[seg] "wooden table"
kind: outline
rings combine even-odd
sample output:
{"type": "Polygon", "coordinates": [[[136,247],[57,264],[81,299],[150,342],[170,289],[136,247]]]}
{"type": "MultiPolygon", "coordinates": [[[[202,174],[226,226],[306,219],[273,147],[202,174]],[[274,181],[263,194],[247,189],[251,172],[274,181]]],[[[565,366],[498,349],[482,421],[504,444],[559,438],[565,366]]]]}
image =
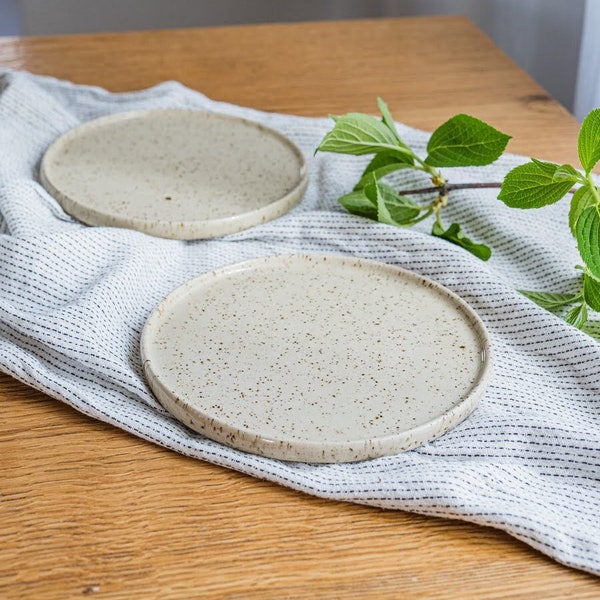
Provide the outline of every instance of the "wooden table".
{"type": "MultiPolygon", "coordinates": [[[[592,576],[561,566],[504,533],[468,524],[317,499],[167,451],[102,423],[94,421],[8,377],[0,375],[0,598],[67,599],[88,595],[106,598],[380,598],[600,598],[600,582],[592,576]]],[[[272,111],[309,115],[376,110],[375,96],[382,95],[399,121],[430,130],[456,112],[469,112],[513,135],[509,150],[557,161],[576,161],[576,121],[465,18],[444,17],[374,21],[262,26],[0,40],[0,64],[121,91],[138,89],[172,78],[215,98],[272,111]]]]}

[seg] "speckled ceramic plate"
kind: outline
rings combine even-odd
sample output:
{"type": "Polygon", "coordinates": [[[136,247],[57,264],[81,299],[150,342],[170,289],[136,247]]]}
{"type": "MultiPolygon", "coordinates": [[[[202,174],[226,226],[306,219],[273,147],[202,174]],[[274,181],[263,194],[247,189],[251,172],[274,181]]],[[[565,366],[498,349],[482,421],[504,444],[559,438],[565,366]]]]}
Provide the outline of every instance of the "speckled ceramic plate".
{"type": "Polygon", "coordinates": [[[213,439],[245,451],[285,460],[316,462],[342,462],[357,461],[406,451],[436,438],[467,417],[477,405],[490,377],[491,353],[488,336],[482,322],[467,304],[444,287],[407,271],[380,263],[335,255],[278,255],[233,265],[202,275],[171,293],[152,314],[144,327],[141,346],[143,364],[149,384],[164,407],[189,427],[213,439]]]}
{"type": "Polygon", "coordinates": [[[41,165],[41,181],[69,214],[90,225],[126,227],[162,237],[180,239],[211,238],[240,231],[285,214],[302,199],[308,179],[305,161],[299,149],[286,137],[257,123],[216,113],[174,109],[121,113],[91,121],[66,133],[48,148],[41,165]]]}

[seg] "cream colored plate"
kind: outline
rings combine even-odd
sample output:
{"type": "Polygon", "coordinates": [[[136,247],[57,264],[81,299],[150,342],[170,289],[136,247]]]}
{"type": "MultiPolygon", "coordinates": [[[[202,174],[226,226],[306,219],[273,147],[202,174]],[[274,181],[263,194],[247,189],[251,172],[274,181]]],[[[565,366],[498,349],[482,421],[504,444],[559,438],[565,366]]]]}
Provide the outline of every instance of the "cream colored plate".
{"type": "Polygon", "coordinates": [[[412,449],[441,435],[469,415],[477,405],[490,376],[491,354],[488,336],[480,319],[460,298],[438,284],[404,270],[376,262],[335,255],[281,255],[232,265],[197,277],[170,294],[151,315],[144,328],[141,345],[143,363],[148,382],[163,406],[189,427],[213,439],[245,451],[285,460],[316,462],[357,461],[412,449]]]}
{"type": "Polygon", "coordinates": [[[121,113],[91,121],[66,133],[51,145],[44,156],[41,167],[41,182],[68,213],[87,224],[131,228],[156,236],[179,239],[210,238],[240,231],[284,214],[300,201],[307,185],[307,172],[304,159],[299,149],[280,133],[253,122],[216,113],[174,109],[121,113]]]}

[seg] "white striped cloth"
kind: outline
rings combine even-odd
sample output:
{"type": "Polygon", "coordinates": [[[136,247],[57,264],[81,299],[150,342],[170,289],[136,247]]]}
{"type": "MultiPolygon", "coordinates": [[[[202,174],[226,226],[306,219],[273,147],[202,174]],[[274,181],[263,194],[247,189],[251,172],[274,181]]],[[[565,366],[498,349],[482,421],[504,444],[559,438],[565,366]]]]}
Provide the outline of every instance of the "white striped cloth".
{"type": "MultiPolygon", "coordinates": [[[[21,72],[0,72],[0,369],[89,415],[176,451],[318,496],[469,521],[500,528],[565,564],[600,575],[600,344],[517,294],[516,288],[567,291],[574,282],[578,253],[567,228],[567,202],[533,212],[510,210],[496,199],[496,190],[454,192],[444,220],[461,222],[468,235],[493,247],[493,258],[485,264],[465,251],[427,234],[428,224],[406,230],[348,215],[335,200],[351,189],[367,159],[312,153],[332,121],[266,113],[216,102],[173,81],[141,92],[115,95],[98,88],[83,87],[21,72]],[[157,403],[146,384],[139,361],[139,334],[153,307],[172,289],[201,272],[253,257],[306,250],[344,253],[405,267],[442,283],[466,300],[482,317],[492,337],[496,358],[494,378],[480,408],[462,424],[434,442],[407,453],[358,463],[321,465],[280,462],[230,449],[196,434],[169,416],[157,403]],[[209,109],[253,119],[283,132],[297,143],[309,161],[311,180],[304,202],[285,217],[244,232],[212,241],[184,242],[154,238],[135,231],[85,226],[68,216],[39,183],[38,168],[43,151],[59,134],[89,119],[124,110],[164,107],[209,109]]],[[[524,158],[507,155],[488,168],[444,170],[452,181],[497,181],[524,158]]],[[[399,125],[401,134],[408,143],[424,152],[427,134],[399,125]]],[[[397,182],[412,188],[418,181],[401,171],[397,182]]]]}

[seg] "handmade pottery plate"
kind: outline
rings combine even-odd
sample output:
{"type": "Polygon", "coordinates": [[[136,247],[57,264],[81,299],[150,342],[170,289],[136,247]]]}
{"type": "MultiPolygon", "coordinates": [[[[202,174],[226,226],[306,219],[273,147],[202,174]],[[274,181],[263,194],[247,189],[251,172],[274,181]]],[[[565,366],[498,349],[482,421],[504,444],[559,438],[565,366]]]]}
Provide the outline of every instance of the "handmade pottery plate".
{"type": "Polygon", "coordinates": [[[169,109],[120,113],[91,121],[68,132],[53,143],[44,155],[41,166],[41,182],[70,215],[90,225],[125,227],[162,237],[180,239],[211,238],[240,231],[280,216],[300,202],[306,188],[308,177],[305,161],[300,150],[282,134],[254,122],[221,114],[192,110],[169,109]]]}
{"type": "Polygon", "coordinates": [[[228,266],[199,276],[168,295],[148,319],[143,331],[141,346],[143,365],[150,386],[163,406],[186,425],[212,439],[242,450],[282,460],[317,462],[343,462],[358,461],[406,451],[434,439],[462,421],[475,409],[490,377],[492,359],[489,339],[482,321],[464,301],[440,285],[405,270],[377,262],[336,255],[298,254],[267,257],[228,266]]]}

